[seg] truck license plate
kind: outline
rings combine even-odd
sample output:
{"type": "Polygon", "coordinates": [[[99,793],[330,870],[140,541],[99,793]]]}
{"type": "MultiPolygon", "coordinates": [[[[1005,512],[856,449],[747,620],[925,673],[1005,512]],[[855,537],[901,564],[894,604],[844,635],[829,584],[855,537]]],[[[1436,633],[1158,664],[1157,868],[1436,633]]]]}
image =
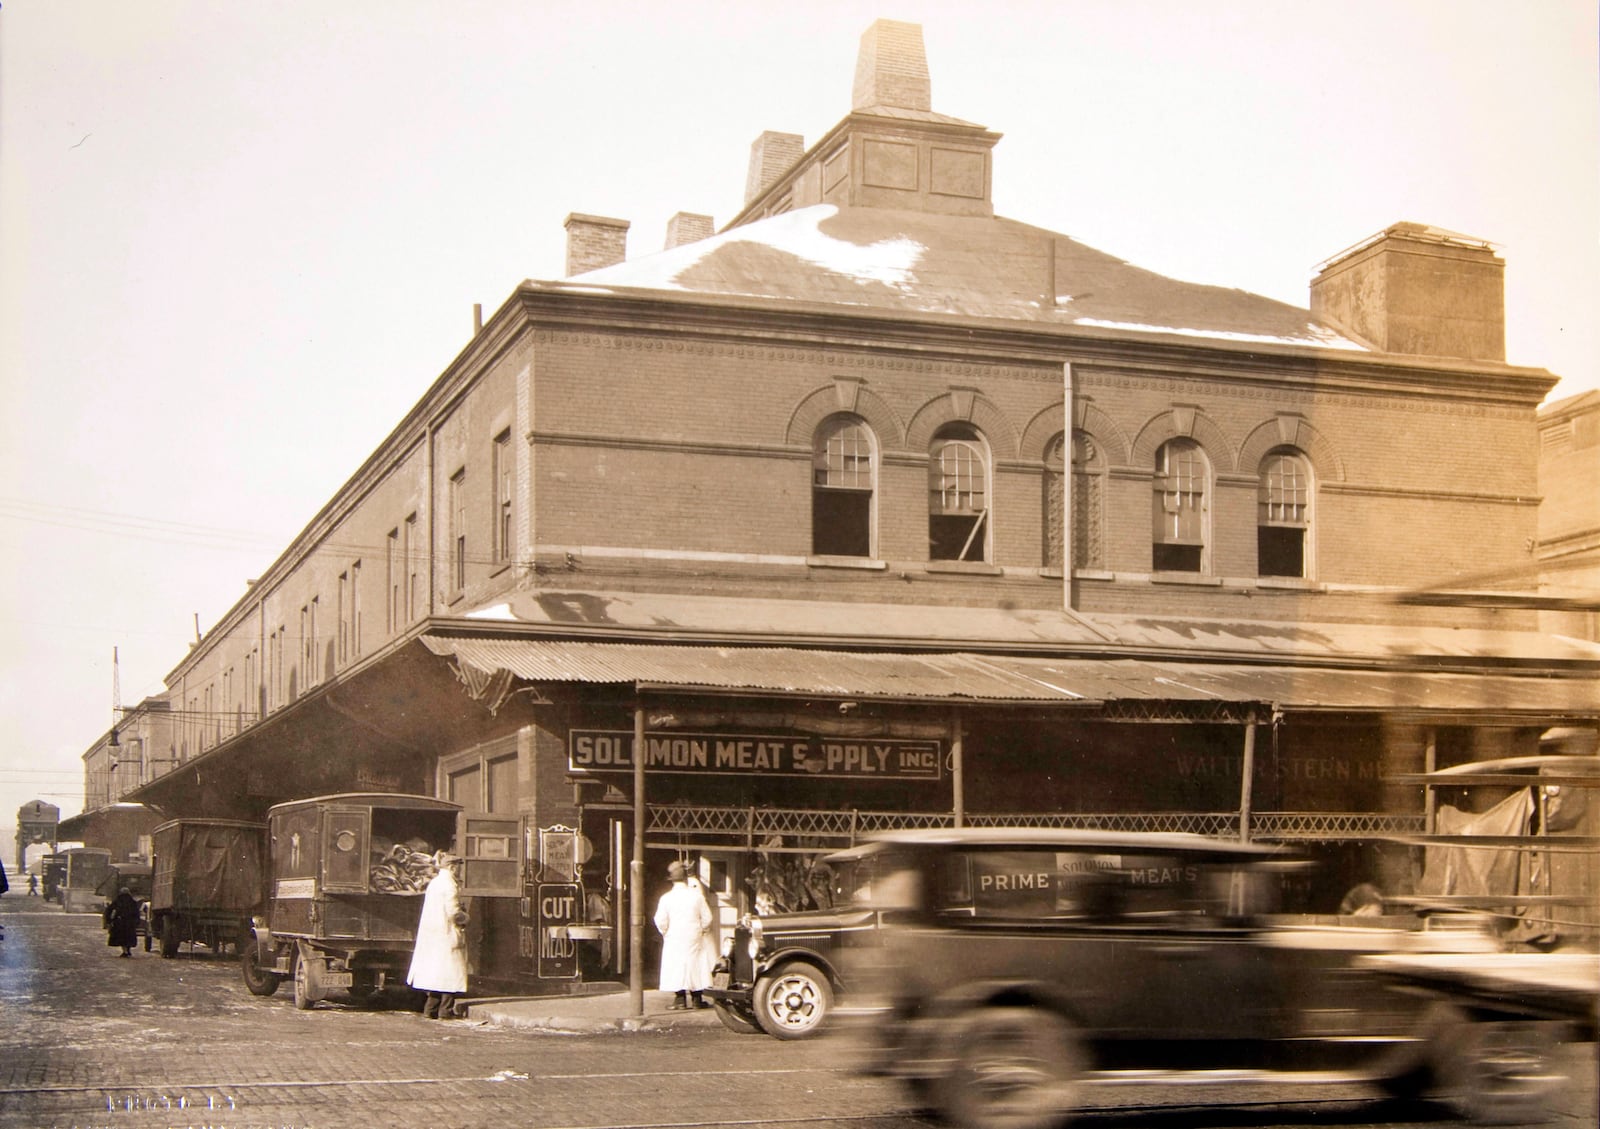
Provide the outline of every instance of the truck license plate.
{"type": "Polygon", "coordinates": [[[349,972],[334,972],[330,971],[323,974],[321,978],[322,983],[325,987],[340,988],[350,988],[353,984],[353,974],[349,972]]]}
{"type": "Polygon", "coordinates": [[[712,988],[720,990],[725,990],[729,987],[730,981],[730,974],[727,972],[716,972],[713,976],[712,988]]]}

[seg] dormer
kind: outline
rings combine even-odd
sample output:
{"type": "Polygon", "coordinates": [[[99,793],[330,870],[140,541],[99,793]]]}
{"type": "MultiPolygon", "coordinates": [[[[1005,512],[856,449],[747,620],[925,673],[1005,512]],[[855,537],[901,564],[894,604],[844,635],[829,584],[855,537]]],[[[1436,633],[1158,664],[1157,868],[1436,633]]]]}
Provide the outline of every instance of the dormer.
{"type": "Polygon", "coordinates": [[[856,71],[851,113],[781,173],[773,168],[773,154],[801,150],[797,135],[765,132],[753,147],[746,208],[728,224],[732,227],[822,202],[843,207],[872,207],[964,216],[992,216],[992,150],[1001,135],[969,122],[936,113],[931,108],[931,90],[921,25],[879,19],[862,36],[856,71]]]}

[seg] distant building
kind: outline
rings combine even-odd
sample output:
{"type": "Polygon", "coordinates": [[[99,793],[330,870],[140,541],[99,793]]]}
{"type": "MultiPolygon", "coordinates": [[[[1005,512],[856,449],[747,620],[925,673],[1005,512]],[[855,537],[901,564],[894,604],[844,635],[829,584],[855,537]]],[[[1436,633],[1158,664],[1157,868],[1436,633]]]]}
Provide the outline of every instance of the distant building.
{"type": "Polygon", "coordinates": [[[1304,903],[1328,913],[1358,880],[1403,892],[1416,881],[1417,855],[1386,840],[1428,829],[1422,790],[1392,775],[1537,750],[1541,731],[1600,720],[1600,645],[1539,633],[1535,609],[1399,603],[1403,593],[1522,562],[1539,534],[1538,405],[1557,378],[1504,362],[1502,259],[1482,240],[1401,222],[1331,258],[1312,281],[1308,310],[1236,290],[1169,280],[1057,233],[993,215],[994,131],[934,111],[920,27],[880,20],[863,37],[851,111],[818,141],[767,132],[753,145],[744,210],[714,235],[707,216],[680,213],[659,252],[627,260],[625,220],[570,214],[568,279],[521,284],[263,576],[169,674],[173,768],[124,796],[175,813],[251,818],[288,799],[352,790],[430,792],[474,810],[524,816],[529,898],[483,908],[480,975],[541,991],[579,974],[541,916],[538,885],[581,882],[623,907],[636,810],[642,810],[651,886],[669,858],[689,853],[729,919],[755,902],[799,904],[815,855],[882,826],[1010,822],[1189,831],[1305,844],[1330,863],[1304,903]],[[634,795],[634,734],[644,735],[646,795],[634,795]]]}
{"type": "Polygon", "coordinates": [[[55,805],[37,799],[21,805],[17,812],[17,825],[15,846],[14,869],[19,873],[27,870],[29,864],[28,849],[32,847],[42,847],[53,851],[58,841],[59,808],[55,805]]]}

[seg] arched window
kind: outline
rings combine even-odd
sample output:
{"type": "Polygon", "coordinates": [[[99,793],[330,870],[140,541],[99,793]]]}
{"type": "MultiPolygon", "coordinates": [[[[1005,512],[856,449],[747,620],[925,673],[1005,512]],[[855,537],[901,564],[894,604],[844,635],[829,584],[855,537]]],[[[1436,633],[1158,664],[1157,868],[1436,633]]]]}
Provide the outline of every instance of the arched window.
{"type": "MultiPolygon", "coordinates": [[[[1103,514],[1105,464],[1099,446],[1089,433],[1074,430],[1072,439],[1073,511],[1071,534],[1073,568],[1081,569],[1101,568],[1104,560],[1103,514]]],[[[1044,564],[1047,569],[1060,569],[1062,564],[1063,493],[1065,469],[1065,435],[1057,434],[1046,446],[1044,457],[1045,488],[1044,493],[1044,564]]]]}
{"type": "Polygon", "coordinates": [[[1290,447],[1270,452],[1261,463],[1258,496],[1258,575],[1265,577],[1303,577],[1307,576],[1308,536],[1310,531],[1312,486],[1309,464],[1303,455],[1290,447]]]}
{"type": "Polygon", "coordinates": [[[1103,568],[1105,559],[1104,534],[1104,510],[1106,467],[1101,449],[1092,436],[1083,431],[1074,431],[1072,444],[1073,502],[1073,563],[1075,568],[1103,568]]]}
{"type": "Polygon", "coordinates": [[[930,449],[929,472],[929,528],[930,560],[971,561],[981,562],[988,560],[989,458],[986,445],[980,433],[969,424],[948,424],[936,432],[930,449]]]}
{"type": "Polygon", "coordinates": [[[873,554],[873,506],[876,462],[873,432],[857,416],[839,415],[823,421],[814,438],[813,466],[812,553],[818,555],[869,557],[873,554]]]}
{"type": "Polygon", "coordinates": [[[1205,566],[1206,532],[1210,467],[1201,448],[1192,439],[1178,438],[1164,443],[1157,452],[1153,482],[1153,540],[1152,567],[1154,571],[1202,572],[1205,566]]]}
{"type": "MultiPolygon", "coordinates": [[[[1057,434],[1048,442],[1044,453],[1043,530],[1044,552],[1044,565],[1046,569],[1062,569],[1063,541],[1062,529],[1064,502],[1063,495],[1065,470],[1064,435],[1057,434]]],[[[1078,532],[1074,521],[1073,535],[1076,540],[1078,532]]],[[[1073,502],[1076,510],[1077,501],[1076,496],[1073,502]]],[[[1076,561],[1077,552],[1076,547],[1073,553],[1076,561]]]]}

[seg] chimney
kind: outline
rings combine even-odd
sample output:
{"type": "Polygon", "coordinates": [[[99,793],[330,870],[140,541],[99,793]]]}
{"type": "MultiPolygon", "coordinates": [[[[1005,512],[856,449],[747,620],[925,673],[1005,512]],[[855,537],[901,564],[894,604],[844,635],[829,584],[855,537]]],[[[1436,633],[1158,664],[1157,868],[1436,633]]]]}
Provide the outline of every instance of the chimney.
{"type": "Polygon", "coordinates": [[[668,250],[703,240],[711,236],[714,231],[713,217],[706,215],[678,212],[668,222],[666,240],[664,249],[668,250]]]}
{"type": "Polygon", "coordinates": [[[1396,354],[1504,362],[1504,262],[1487,241],[1415,223],[1397,223],[1322,264],[1311,284],[1310,307],[1313,317],[1382,351],[1396,354]]]}
{"type": "Polygon", "coordinates": [[[564,225],[568,235],[567,246],[566,273],[568,277],[586,273],[623,262],[625,258],[626,235],[630,225],[629,221],[574,213],[566,218],[564,225]]]}
{"type": "Polygon", "coordinates": [[[774,182],[796,164],[805,151],[803,135],[766,131],[752,145],[745,199],[747,204],[754,200],[774,182]]]}
{"type": "Polygon", "coordinates": [[[856,111],[887,107],[931,112],[931,88],[921,25],[881,19],[874,22],[861,38],[854,84],[852,108],[856,111]]]}

